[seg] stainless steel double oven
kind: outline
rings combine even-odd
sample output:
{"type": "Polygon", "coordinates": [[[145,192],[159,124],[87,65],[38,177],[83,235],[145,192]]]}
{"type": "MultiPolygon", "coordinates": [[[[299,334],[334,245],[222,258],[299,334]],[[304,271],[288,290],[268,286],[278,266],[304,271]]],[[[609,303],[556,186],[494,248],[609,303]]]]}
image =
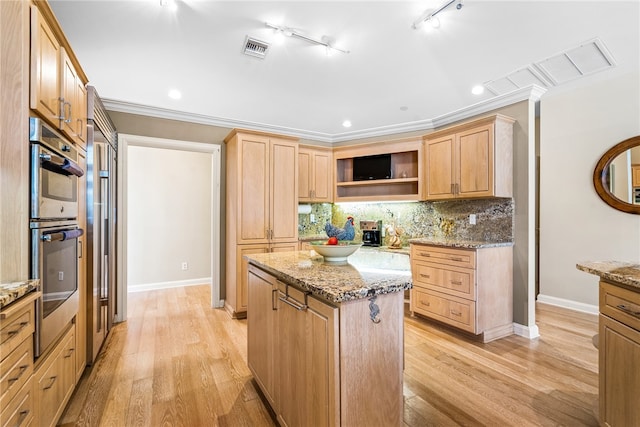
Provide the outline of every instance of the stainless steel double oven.
{"type": "Polygon", "coordinates": [[[41,281],[42,297],[36,302],[36,326],[34,354],[37,358],[61,335],[78,310],[78,259],[83,253],[78,239],[84,232],[78,225],[78,179],[85,173],[78,164],[78,154],[76,148],[60,134],[40,119],[31,116],[30,121],[30,218],[31,242],[30,277],[41,281]]]}

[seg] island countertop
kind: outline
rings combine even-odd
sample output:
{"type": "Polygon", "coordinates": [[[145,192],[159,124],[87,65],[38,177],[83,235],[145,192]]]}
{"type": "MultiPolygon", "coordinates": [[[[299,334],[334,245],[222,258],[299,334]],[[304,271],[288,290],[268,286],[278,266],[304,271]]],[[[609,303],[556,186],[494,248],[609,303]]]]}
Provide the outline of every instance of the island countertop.
{"type": "Polygon", "coordinates": [[[461,240],[429,238],[414,238],[407,241],[411,244],[428,245],[457,248],[461,248],[474,249],[494,247],[513,246],[514,242],[495,242],[483,241],[461,240]]]}
{"type": "Polygon", "coordinates": [[[609,261],[593,261],[591,262],[583,262],[576,264],[577,269],[599,276],[604,279],[609,281],[624,284],[636,288],[640,293],[640,264],[631,262],[609,261]]]}
{"type": "Polygon", "coordinates": [[[40,280],[24,280],[26,281],[0,284],[0,308],[5,307],[27,294],[33,291],[36,291],[40,280]]]}
{"type": "Polygon", "coordinates": [[[348,263],[343,265],[329,263],[325,263],[322,256],[317,255],[312,251],[278,252],[244,255],[248,262],[272,274],[281,281],[288,283],[332,303],[337,303],[370,297],[376,295],[398,292],[410,289],[412,285],[409,258],[404,254],[373,250],[362,247],[348,258],[348,263]]]}

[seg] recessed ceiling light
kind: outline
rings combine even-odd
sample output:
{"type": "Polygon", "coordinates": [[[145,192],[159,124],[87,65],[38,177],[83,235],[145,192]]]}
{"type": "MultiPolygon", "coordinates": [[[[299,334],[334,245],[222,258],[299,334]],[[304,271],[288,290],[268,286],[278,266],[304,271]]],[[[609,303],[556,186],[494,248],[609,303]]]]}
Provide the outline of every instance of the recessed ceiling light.
{"type": "Polygon", "coordinates": [[[400,109],[402,111],[407,111],[408,109],[408,107],[406,106],[401,106],[400,109]]]}
{"type": "Polygon", "coordinates": [[[180,91],[176,89],[170,89],[168,93],[168,96],[173,99],[180,99],[181,97],[182,96],[180,91]]]}
{"type": "Polygon", "coordinates": [[[471,91],[473,95],[481,95],[483,92],[484,94],[484,86],[482,85],[477,85],[473,87],[471,91]]]}
{"type": "Polygon", "coordinates": [[[177,9],[177,4],[176,0],[160,0],[160,5],[163,7],[169,9],[167,10],[176,11],[177,9]]]}
{"type": "Polygon", "coordinates": [[[352,124],[350,120],[346,120],[342,122],[343,127],[344,127],[348,128],[352,126],[352,124]]]}

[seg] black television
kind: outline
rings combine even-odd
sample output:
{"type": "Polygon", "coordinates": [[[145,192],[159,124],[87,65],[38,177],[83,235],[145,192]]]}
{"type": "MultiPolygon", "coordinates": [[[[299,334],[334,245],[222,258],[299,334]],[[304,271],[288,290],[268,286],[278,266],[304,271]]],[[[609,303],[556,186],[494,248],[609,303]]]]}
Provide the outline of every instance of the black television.
{"type": "Polygon", "coordinates": [[[384,154],[380,155],[376,155],[360,157],[353,157],[353,180],[356,181],[370,180],[387,179],[391,179],[391,154],[384,154]]]}

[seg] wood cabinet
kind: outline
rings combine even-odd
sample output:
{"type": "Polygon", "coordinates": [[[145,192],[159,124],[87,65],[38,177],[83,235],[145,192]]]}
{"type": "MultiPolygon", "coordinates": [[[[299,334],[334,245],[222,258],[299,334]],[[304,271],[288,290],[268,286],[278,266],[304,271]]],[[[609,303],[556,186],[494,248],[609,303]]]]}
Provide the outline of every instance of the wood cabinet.
{"type": "Polygon", "coordinates": [[[37,415],[38,425],[43,426],[55,426],[73,392],[76,382],[76,373],[75,360],[76,347],[75,324],[71,322],[70,327],[47,355],[43,356],[44,360],[39,359],[34,376],[37,415]]]}
{"type": "Polygon", "coordinates": [[[411,244],[411,263],[413,286],[410,292],[410,309],[413,314],[417,314],[436,320],[472,334],[486,342],[512,334],[513,330],[512,311],[513,280],[512,275],[512,246],[505,246],[471,249],[451,248],[435,246],[411,244]]]}
{"type": "Polygon", "coordinates": [[[298,153],[298,202],[331,203],[333,198],[333,169],[332,165],[333,157],[331,150],[305,146],[300,146],[298,153]]]}
{"type": "Polygon", "coordinates": [[[85,85],[88,81],[68,45],[64,36],[58,26],[54,16],[46,2],[39,2],[31,6],[31,50],[30,107],[49,123],[59,129],[74,142],[86,148],[87,126],[87,97],[85,85]]]}
{"type": "Polygon", "coordinates": [[[335,304],[329,303],[280,280],[254,265],[249,265],[249,309],[247,322],[249,367],[277,417],[279,424],[285,426],[303,426],[401,425],[403,405],[402,386],[403,354],[403,292],[335,304]],[[379,310],[379,322],[372,321],[372,306],[379,310]]]}
{"type": "Polygon", "coordinates": [[[640,372],[635,367],[640,359],[640,293],[638,289],[627,288],[621,285],[616,285],[601,279],[599,303],[600,307],[599,328],[599,413],[601,424],[608,426],[631,426],[640,425],[640,407],[637,402],[640,394],[640,372]]]}
{"type": "Polygon", "coordinates": [[[512,197],[513,179],[513,119],[499,114],[458,126],[441,130],[425,136],[425,200],[433,200],[459,198],[503,197],[512,197]]]}
{"type": "Polygon", "coordinates": [[[246,261],[242,259],[243,254],[281,250],[297,250],[298,242],[298,215],[297,210],[298,194],[297,175],[298,148],[296,140],[269,134],[233,130],[225,140],[227,149],[226,238],[227,257],[226,262],[226,290],[225,307],[233,317],[243,317],[247,311],[246,300],[247,290],[246,261]]]}
{"type": "Polygon", "coordinates": [[[632,186],[635,187],[640,187],[640,165],[635,164],[631,166],[632,176],[632,186]]]}
{"type": "Polygon", "coordinates": [[[334,148],[335,178],[335,187],[334,202],[360,201],[398,201],[419,200],[422,196],[422,185],[423,145],[420,139],[411,138],[378,143],[334,148]],[[391,179],[354,180],[353,171],[354,158],[377,155],[389,154],[391,158],[391,179]]]}
{"type": "MultiPolygon", "coordinates": [[[[77,275],[78,285],[78,311],[75,319],[76,329],[75,333],[76,339],[75,366],[76,364],[76,383],[80,379],[86,366],[87,350],[87,298],[91,296],[87,287],[86,268],[87,270],[87,252],[86,241],[88,230],[87,231],[86,198],[86,182],[87,174],[85,173],[78,181],[78,225],[85,233],[77,239],[78,243],[78,271],[77,275]]],[[[81,168],[86,171],[86,154],[84,150],[78,150],[78,163],[81,168]]]]}
{"type": "Polygon", "coordinates": [[[33,335],[35,328],[35,306],[34,301],[42,294],[39,292],[32,292],[0,311],[0,426],[27,425],[32,422],[35,412],[35,401],[33,395],[32,381],[33,367],[33,335]]]}

